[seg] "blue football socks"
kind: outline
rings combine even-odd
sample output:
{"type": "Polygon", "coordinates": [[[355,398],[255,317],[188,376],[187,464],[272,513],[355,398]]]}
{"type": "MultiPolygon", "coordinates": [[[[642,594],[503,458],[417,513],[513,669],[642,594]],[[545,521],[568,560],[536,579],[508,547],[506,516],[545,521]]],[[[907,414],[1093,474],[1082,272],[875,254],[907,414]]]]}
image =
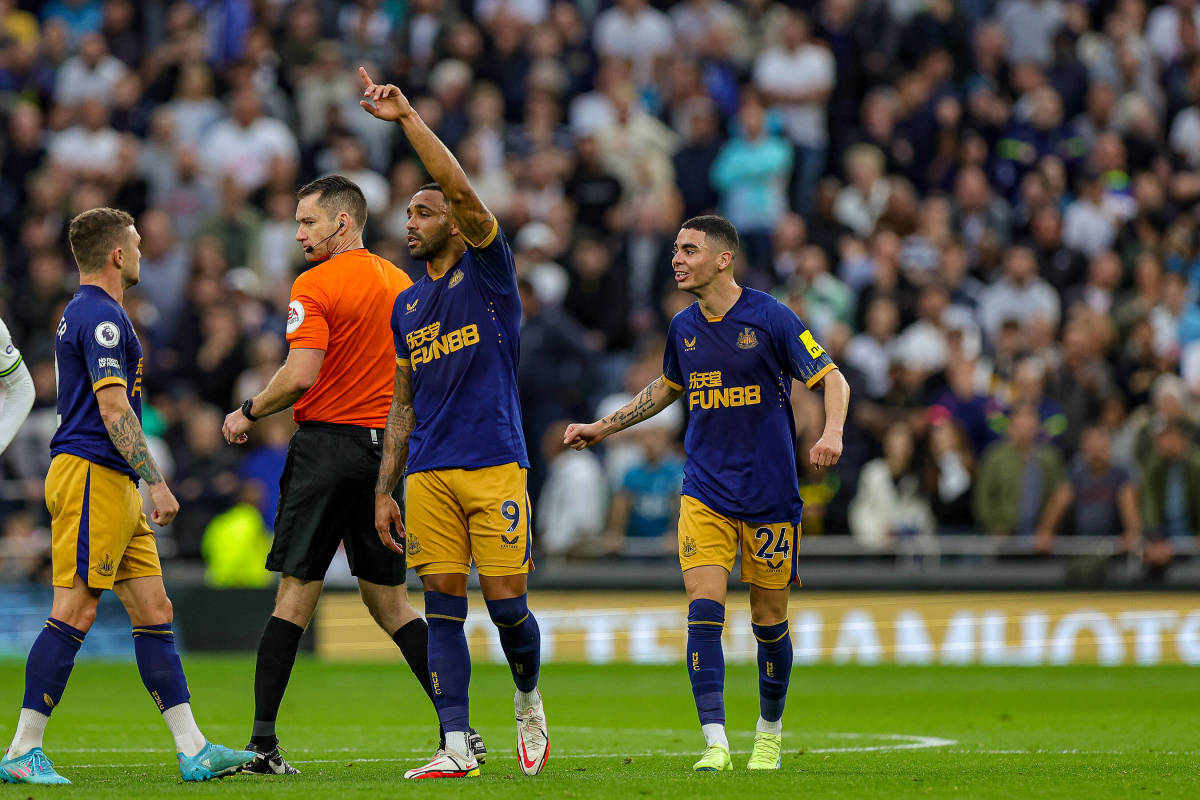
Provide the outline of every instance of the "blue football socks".
{"type": "Polygon", "coordinates": [[[502,648],[509,663],[515,685],[520,692],[530,693],[537,687],[540,664],[540,632],[536,619],[528,609],[527,594],[518,597],[486,602],[490,617],[497,628],[502,648]]]}
{"type": "Polygon", "coordinates": [[[757,656],[759,670],[760,714],[764,721],[773,722],[781,720],[784,711],[793,658],[793,651],[788,620],[772,625],[751,625],[758,643],[757,656]]]}
{"type": "Polygon", "coordinates": [[[180,659],[175,647],[175,642],[171,622],[155,625],[135,626],[132,631],[137,664],[143,683],[161,712],[189,701],[190,695],[180,659]]]}
{"type": "Polygon", "coordinates": [[[434,591],[425,591],[425,614],[428,625],[428,660],[435,705],[441,723],[446,733],[465,732],[469,729],[469,708],[468,693],[471,671],[470,656],[464,629],[468,608],[467,599],[434,591]]]}
{"type": "Polygon", "coordinates": [[[86,634],[59,620],[49,617],[30,650],[26,665],[25,692],[22,707],[47,715],[59,704],[73,667],[75,657],[81,646],[86,634]]]}
{"type": "Polygon", "coordinates": [[[723,692],[725,670],[721,638],[725,619],[724,605],[712,600],[700,599],[690,602],[688,620],[687,652],[688,656],[687,667],[701,725],[725,723],[723,692]]]}

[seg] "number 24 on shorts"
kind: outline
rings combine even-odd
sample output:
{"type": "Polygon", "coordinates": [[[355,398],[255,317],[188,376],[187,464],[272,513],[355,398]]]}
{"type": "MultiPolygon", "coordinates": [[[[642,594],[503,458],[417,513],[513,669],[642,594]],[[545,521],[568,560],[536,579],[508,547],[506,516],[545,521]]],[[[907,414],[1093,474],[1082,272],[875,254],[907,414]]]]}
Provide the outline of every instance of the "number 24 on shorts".
{"type": "Polygon", "coordinates": [[[755,532],[755,540],[761,543],[755,553],[756,558],[769,561],[773,555],[781,555],[785,558],[789,556],[791,545],[791,532],[787,526],[782,526],[777,530],[766,526],[758,528],[755,532]]]}

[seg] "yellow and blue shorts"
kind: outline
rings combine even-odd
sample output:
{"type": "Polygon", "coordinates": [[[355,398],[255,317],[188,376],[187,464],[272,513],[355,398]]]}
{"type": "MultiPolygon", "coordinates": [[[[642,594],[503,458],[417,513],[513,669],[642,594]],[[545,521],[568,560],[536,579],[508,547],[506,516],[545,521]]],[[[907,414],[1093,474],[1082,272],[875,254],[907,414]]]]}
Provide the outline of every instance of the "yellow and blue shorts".
{"type": "Polygon", "coordinates": [[[162,572],[153,532],[142,510],[142,499],[133,481],[125,474],[71,454],[61,453],[53,457],[45,484],[46,505],[51,515],[53,586],[70,588],[77,573],[91,589],[111,589],[115,582],[142,577],[161,576],[162,572]]]}
{"type": "Polygon", "coordinates": [[[791,521],[776,523],[753,523],[731,518],[715,511],[695,498],[685,495],[681,499],[681,510],[678,528],[679,556],[683,571],[702,566],[720,566],[731,572],[740,548],[741,556],[741,581],[768,589],[783,589],[793,582],[800,584],[797,568],[797,553],[801,531],[799,524],[791,521]]]}
{"type": "Polygon", "coordinates": [[[514,463],[473,469],[435,469],[408,474],[405,486],[406,561],[420,574],[468,574],[473,560],[481,576],[503,576],[528,573],[532,568],[530,504],[527,489],[527,470],[514,463]]]}

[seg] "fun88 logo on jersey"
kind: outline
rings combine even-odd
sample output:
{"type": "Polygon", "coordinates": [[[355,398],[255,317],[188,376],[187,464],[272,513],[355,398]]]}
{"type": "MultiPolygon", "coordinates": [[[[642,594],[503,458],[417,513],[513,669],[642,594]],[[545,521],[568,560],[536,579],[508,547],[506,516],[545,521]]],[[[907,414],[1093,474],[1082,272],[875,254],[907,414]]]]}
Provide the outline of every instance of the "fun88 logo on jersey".
{"type": "Polygon", "coordinates": [[[723,387],[721,371],[689,373],[688,385],[689,389],[688,403],[689,411],[697,408],[710,409],[756,405],[761,402],[761,391],[758,385],[723,387]]]}
{"type": "Polygon", "coordinates": [[[410,351],[412,368],[415,370],[419,364],[435,361],[442,357],[477,344],[480,339],[477,325],[473,324],[442,334],[440,322],[435,322],[406,334],[406,342],[410,351]]]}

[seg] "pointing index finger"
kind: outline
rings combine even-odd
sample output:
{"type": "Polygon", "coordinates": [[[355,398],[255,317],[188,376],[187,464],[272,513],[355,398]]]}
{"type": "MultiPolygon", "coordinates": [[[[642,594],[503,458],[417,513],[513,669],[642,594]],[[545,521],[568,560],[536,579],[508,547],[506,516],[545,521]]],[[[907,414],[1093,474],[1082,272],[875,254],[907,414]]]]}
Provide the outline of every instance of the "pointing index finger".
{"type": "Polygon", "coordinates": [[[364,67],[360,65],[359,70],[360,77],[363,81],[365,86],[369,87],[373,85],[374,83],[364,67]]]}

